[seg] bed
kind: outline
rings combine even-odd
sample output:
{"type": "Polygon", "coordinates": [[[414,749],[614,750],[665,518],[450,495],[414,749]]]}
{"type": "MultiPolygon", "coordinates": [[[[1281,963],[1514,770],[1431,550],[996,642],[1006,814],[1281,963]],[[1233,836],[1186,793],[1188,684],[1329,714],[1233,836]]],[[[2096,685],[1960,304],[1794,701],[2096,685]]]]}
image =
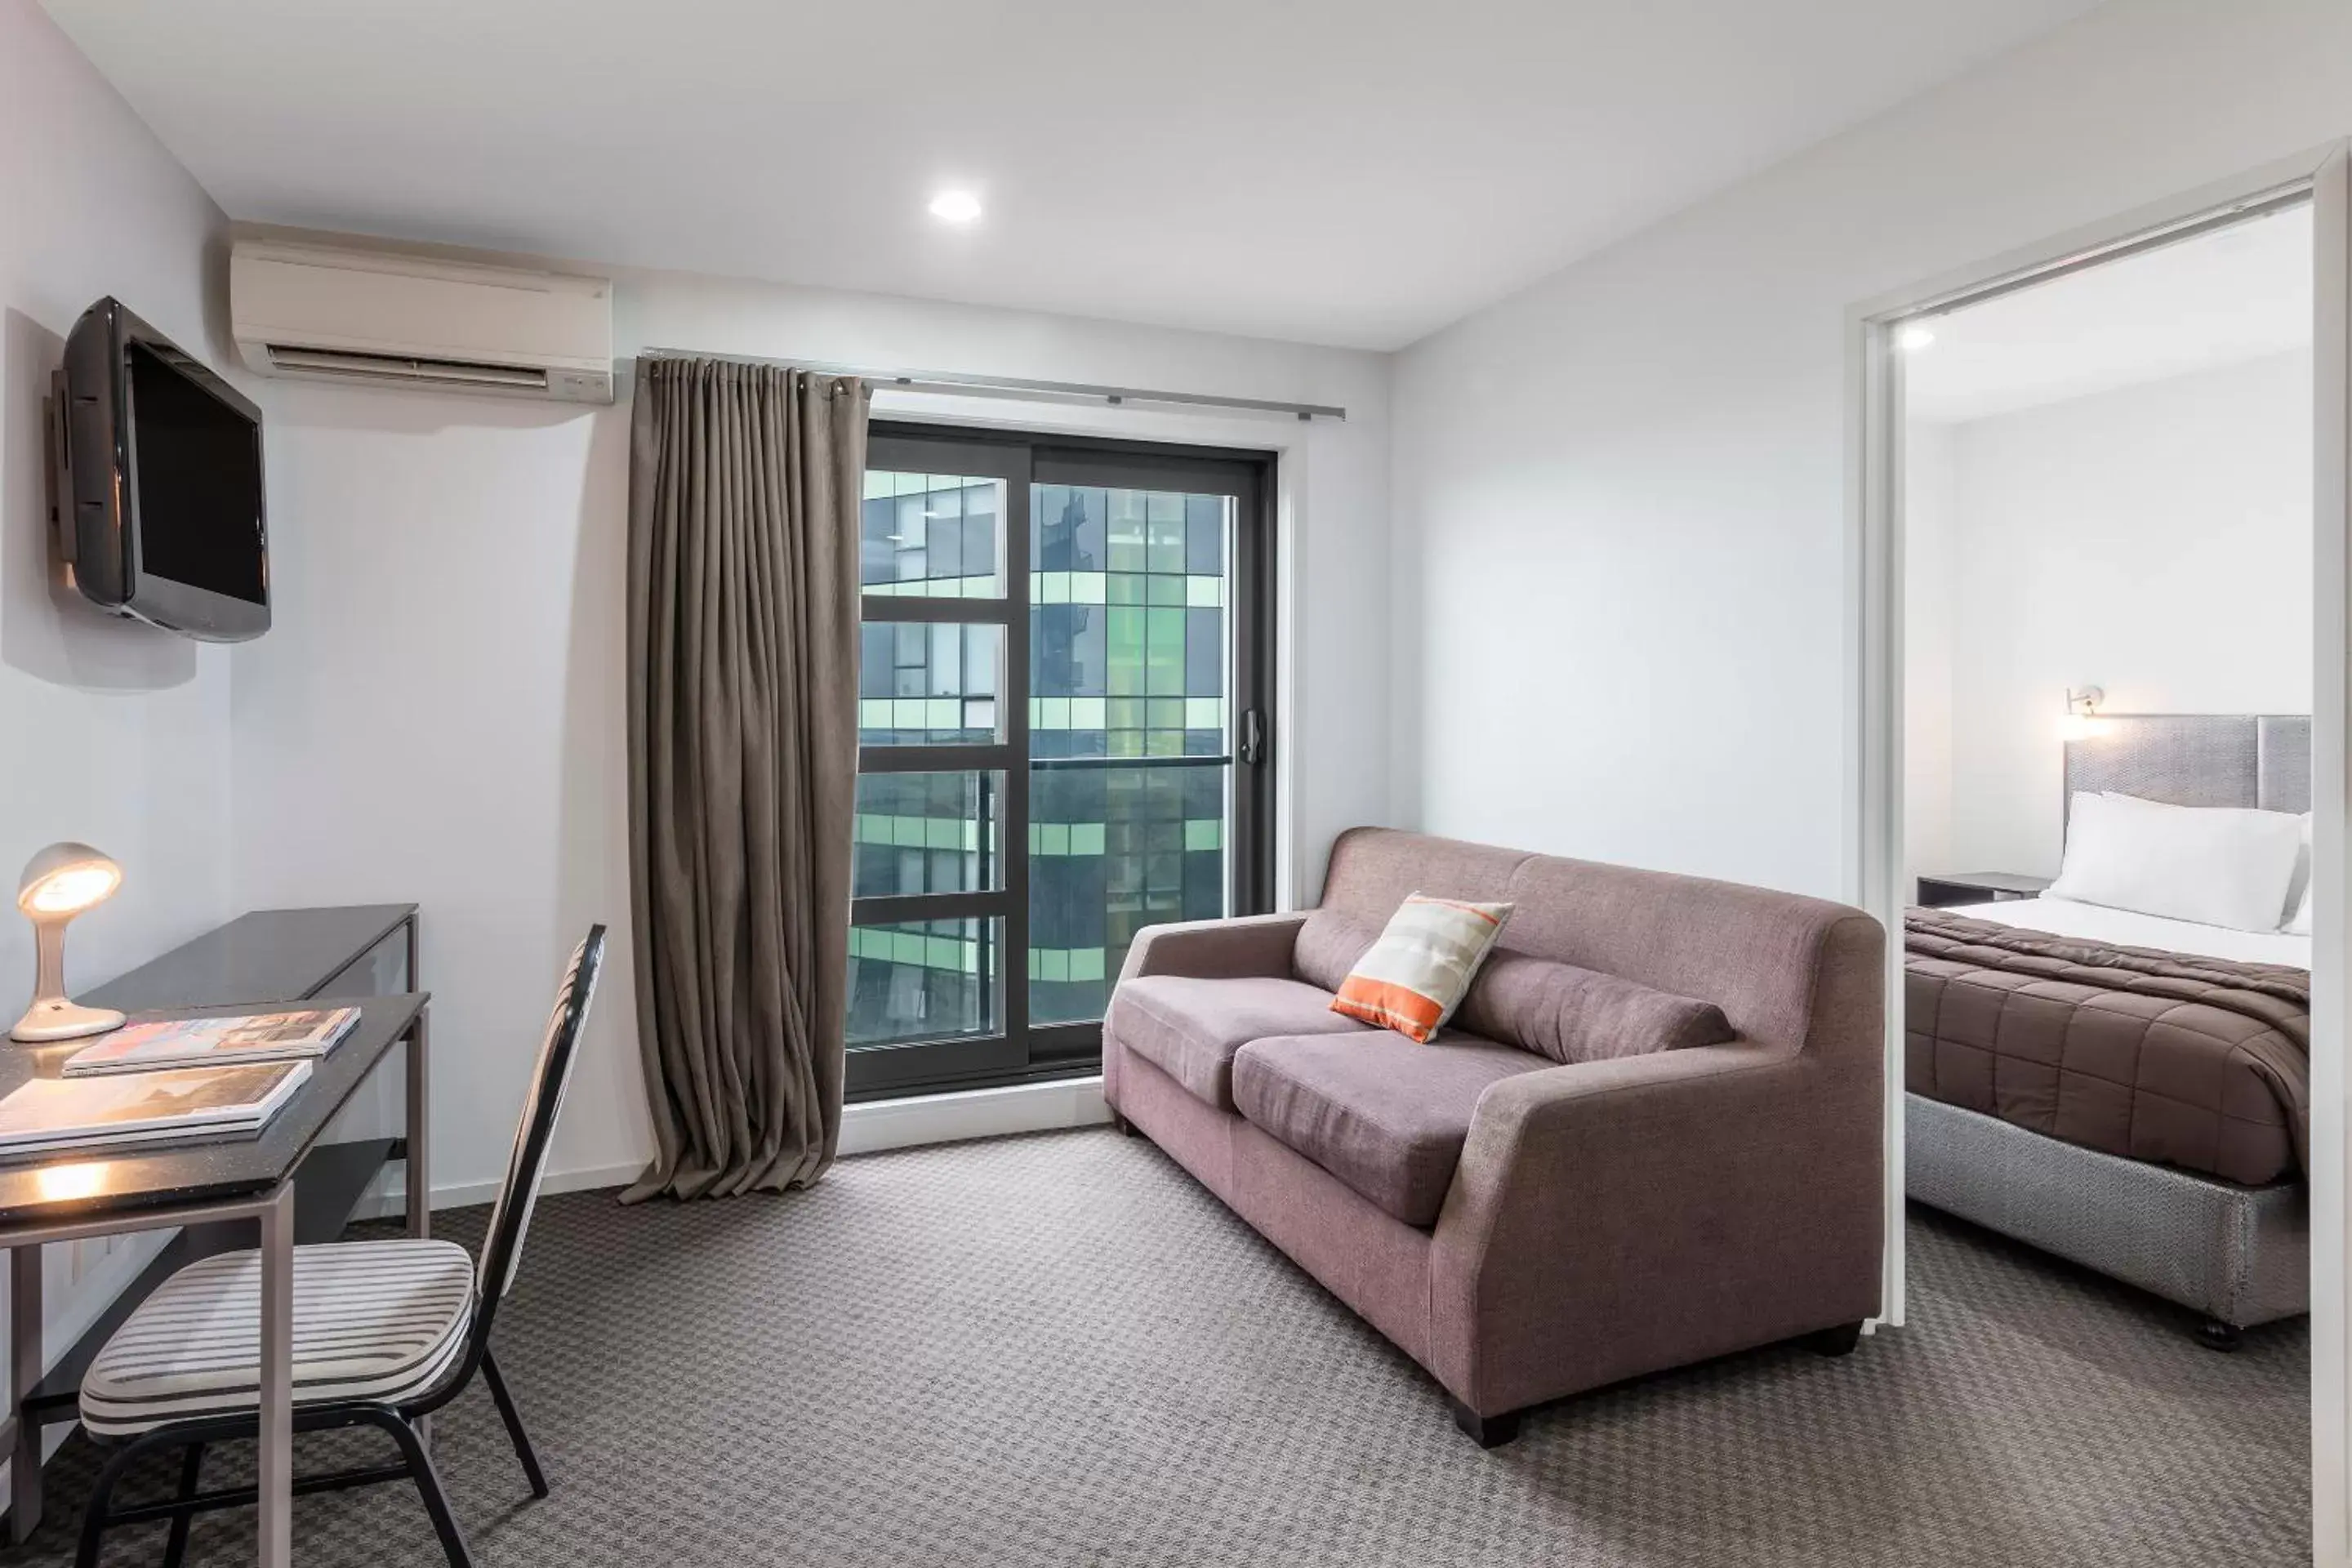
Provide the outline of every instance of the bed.
{"type": "MultiPolygon", "coordinates": [[[[1907,1185],[1911,1197],[2144,1288],[2200,1312],[2205,1343],[2230,1349],[2243,1329],[2308,1310],[2308,1205],[2301,1171],[2307,1129],[2309,936],[2211,925],[2047,897],[1909,913],[1905,931],[1907,1185]]],[[[2105,791],[2178,806],[2245,806],[2298,815],[2309,809],[2309,719],[2297,716],[2116,716],[2064,750],[2066,799],[2105,791]]]]}

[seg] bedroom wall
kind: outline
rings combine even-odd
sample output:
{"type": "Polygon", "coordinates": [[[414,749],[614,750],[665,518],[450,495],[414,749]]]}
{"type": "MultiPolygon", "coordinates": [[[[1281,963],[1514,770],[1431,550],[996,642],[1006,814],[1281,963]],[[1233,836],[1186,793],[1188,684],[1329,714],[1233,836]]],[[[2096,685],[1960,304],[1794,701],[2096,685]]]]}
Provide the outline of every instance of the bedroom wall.
{"type": "MultiPolygon", "coordinates": [[[[2309,712],[2312,692],[2310,355],[2274,356],[1943,427],[1913,428],[1914,498],[1941,479],[1944,563],[1914,553],[1911,602],[1942,605],[1920,625],[1911,673],[1924,683],[1940,663],[1947,684],[1946,840],[1914,868],[2055,874],[2062,843],[2063,752],[2056,731],[2066,687],[2102,686],[2111,712],[2309,712]],[[1948,453],[1940,468],[1916,460],[1940,444],[1948,453]]],[[[1931,725],[1909,732],[1925,750],[1937,746],[1931,725]]],[[[1933,781],[1912,800],[1934,801],[1933,781]]]]}
{"type": "Polygon", "coordinates": [[[2352,132],[2352,7],[2313,0],[2121,0],[1574,266],[1402,353],[1395,380],[1394,768],[1400,817],[1444,833],[1832,894],[1851,886],[1845,314],[1857,302],[2352,132]]]}
{"type": "Polygon", "coordinates": [[[1906,863],[1914,876],[1925,871],[1962,869],[1953,847],[1954,755],[1953,751],[1956,487],[1954,426],[1918,423],[1907,430],[1904,453],[1905,500],[1905,791],[1903,803],[1906,863]]]}
{"type": "MultiPolygon", "coordinates": [[[[435,994],[436,1182],[443,1202],[486,1196],[502,1160],[561,956],[592,919],[612,923],[615,953],[629,952],[623,680],[625,515],[629,404],[604,409],[267,381],[278,621],[269,637],[236,650],[235,863],[241,901],[413,900],[423,905],[422,976],[435,994]]],[[[1225,445],[1282,446],[1289,581],[1314,584],[1285,633],[1286,739],[1297,885],[1312,899],[1327,843],[1344,826],[1387,819],[1382,684],[1387,592],[1385,374],[1379,356],[1066,318],[593,266],[617,278],[618,353],[652,346],[1213,392],[1346,405],[1342,424],[879,397],[877,411],[1225,445]]],[[[555,1177],[586,1185],[633,1177],[651,1152],[636,1047],[631,970],[625,957],[610,967],[553,1157],[555,1177]]]]}
{"type": "MultiPolygon", "coordinates": [[[[0,0],[0,707],[15,745],[0,777],[0,869],[13,896],[16,869],[46,842],[70,837],[99,845],[124,865],[127,879],[115,899],[75,922],[68,950],[69,984],[85,987],[135,965],[233,914],[228,850],[231,654],[101,615],[53,579],[47,530],[43,403],[68,331],[90,302],[110,292],[215,365],[226,364],[221,309],[222,214],[31,0],[0,0]]],[[[47,1248],[48,1342],[64,1345],[158,1241],[151,1238],[47,1248]]],[[[7,905],[0,909],[0,1028],[22,1007],[34,963],[29,928],[7,905]]]]}

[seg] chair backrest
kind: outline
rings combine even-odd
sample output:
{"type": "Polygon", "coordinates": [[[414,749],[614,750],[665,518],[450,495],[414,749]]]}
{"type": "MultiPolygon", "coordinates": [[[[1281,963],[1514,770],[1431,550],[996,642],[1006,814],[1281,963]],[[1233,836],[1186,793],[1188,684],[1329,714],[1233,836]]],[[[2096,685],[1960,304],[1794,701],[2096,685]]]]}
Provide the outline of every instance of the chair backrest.
{"type": "Polygon", "coordinates": [[[494,1206],[479,1263],[480,1320],[486,1323],[498,1299],[510,1287],[543,1174],[557,1118],[572,1073],[603,960],[606,929],[602,923],[594,925],[572,953],[552,1007],[522,1110],[506,1175],[494,1206]]]}

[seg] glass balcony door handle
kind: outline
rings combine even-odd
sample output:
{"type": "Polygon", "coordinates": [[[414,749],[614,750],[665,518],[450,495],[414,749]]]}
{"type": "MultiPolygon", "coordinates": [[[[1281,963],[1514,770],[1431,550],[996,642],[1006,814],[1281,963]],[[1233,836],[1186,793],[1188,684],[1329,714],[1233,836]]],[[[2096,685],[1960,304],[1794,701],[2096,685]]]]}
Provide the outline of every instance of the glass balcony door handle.
{"type": "Polygon", "coordinates": [[[1239,760],[1245,764],[1257,765],[1265,761],[1266,739],[1265,716],[1261,710],[1252,708],[1242,714],[1242,732],[1239,750],[1239,760]]]}

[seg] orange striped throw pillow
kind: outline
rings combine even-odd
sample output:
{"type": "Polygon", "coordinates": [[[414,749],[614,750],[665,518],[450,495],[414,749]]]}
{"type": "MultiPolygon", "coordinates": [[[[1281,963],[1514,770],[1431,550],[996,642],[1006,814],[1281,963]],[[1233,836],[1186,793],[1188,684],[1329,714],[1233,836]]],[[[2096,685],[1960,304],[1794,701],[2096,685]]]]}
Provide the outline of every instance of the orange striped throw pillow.
{"type": "Polygon", "coordinates": [[[1475,903],[1415,894],[1410,896],[1348,976],[1331,1005],[1331,1010],[1397,1031],[1420,1043],[1431,1040],[1459,1004],[1515,907],[1508,903],[1475,903]]]}

